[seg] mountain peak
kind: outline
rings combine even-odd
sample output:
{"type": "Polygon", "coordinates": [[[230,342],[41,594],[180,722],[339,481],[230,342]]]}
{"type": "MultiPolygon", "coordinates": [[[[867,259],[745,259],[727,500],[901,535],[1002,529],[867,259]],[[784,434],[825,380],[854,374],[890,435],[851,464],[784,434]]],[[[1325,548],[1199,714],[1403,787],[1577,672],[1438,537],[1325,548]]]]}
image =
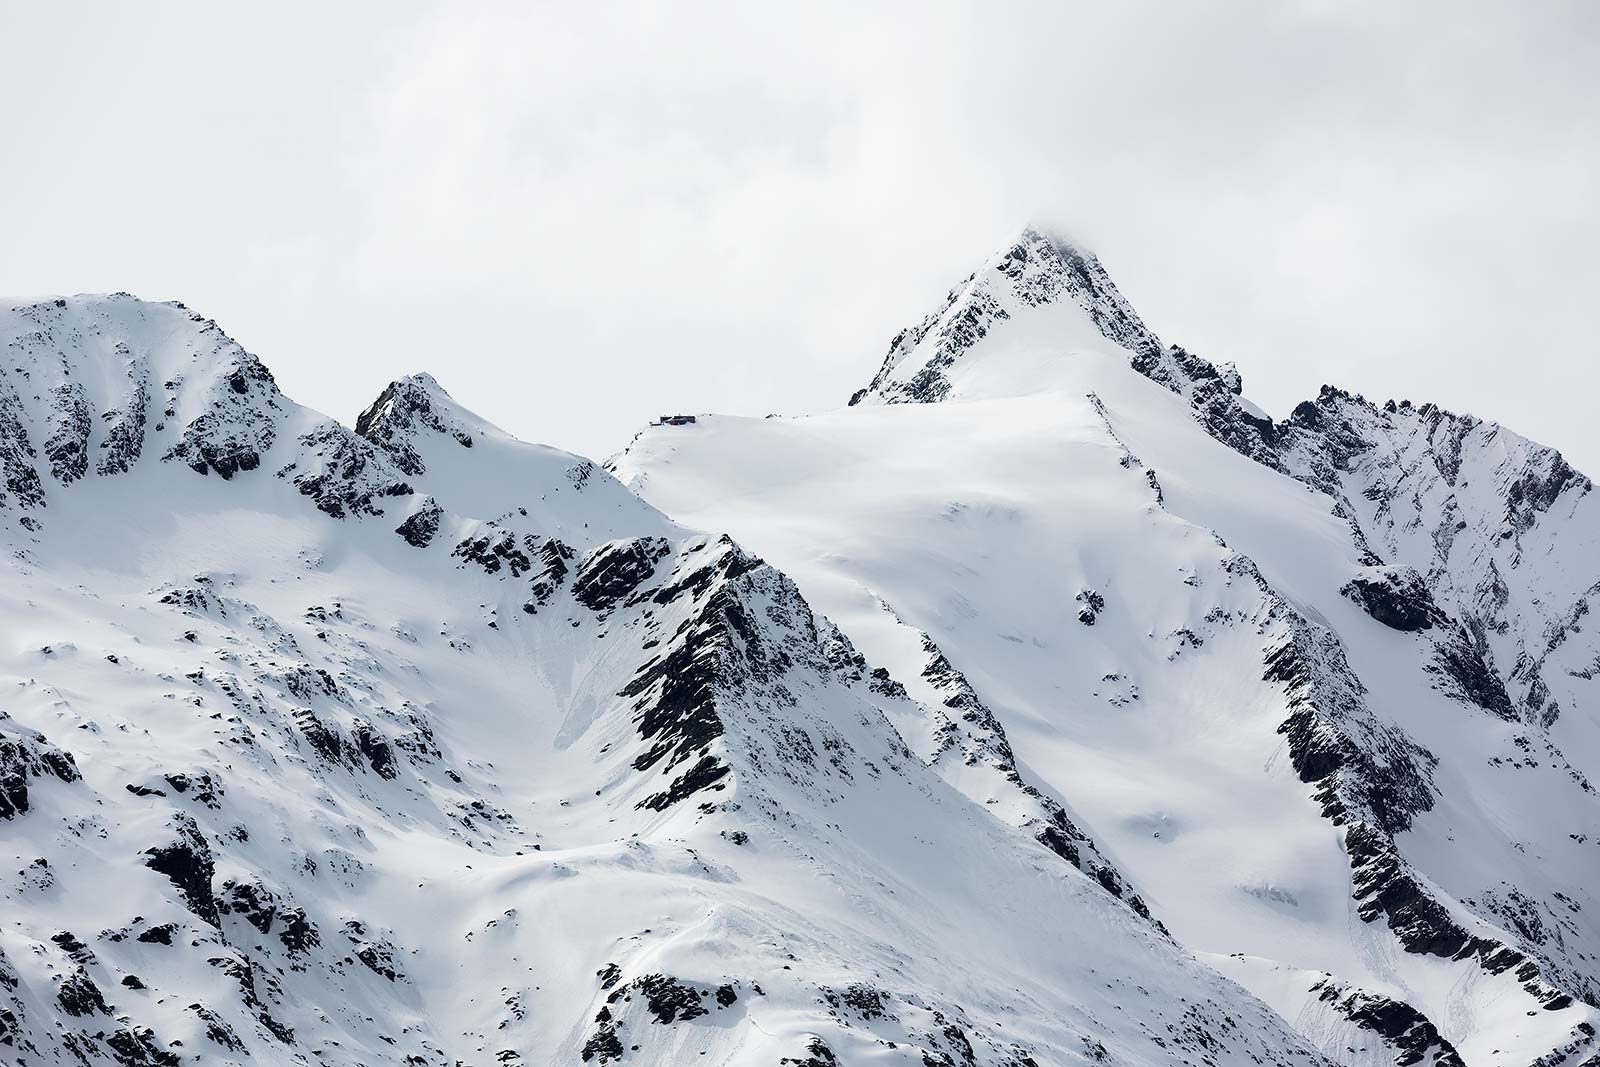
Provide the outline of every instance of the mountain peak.
{"type": "Polygon", "coordinates": [[[873,382],[853,395],[849,403],[929,403],[952,399],[990,399],[1026,395],[1062,389],[1072,376],[1063,363],[1085,352],[1106,354],[1188,401],[1196,416],[1215,437],[1242,453],[1276,468],[1271,418],[1242,398],[1242,378],[1231,364],[1219,367],[1177,345],[1166,345],[1146,325],[1118,289],[1096,255],[1060,231],[1031,223],[1007,246],[948,294],[944,307],[895,337],[873,382]]]}
{"type": "Polygon", "coordinates": [[[256,468],[277,435],[277,422],[291,407],[265,365],[221,330],[217,323],[175,302],[159,303],[121,294],[58,296],[11,306],[0,314],[0,345],[8,350],[7,366],[0,371],[0,506],[10,501],[28,509],[45,507],[48,484],[69,485],[87,477],[126,473],[145,453],[225,478],[256,468]]]}
{"type": "Polygon", "coordinates": [[[1048,364],[1029,366],[1021,377],[1009,362],[1014,353],[1049,348],[1054,359],[1062,348],[1105,348],[1107,343],[1137,356],[1161,351],[1161,341],[1148,329],[1112,281],[1097,257],[1063,233],[1031,223],[1007,246],[989,258],[981,268],[949,292],[942,307],[916,325],[897,334],[873,382],[853,396],[850,403],[930,403],[954,397],[1025,392],[1049,385],[1048,364]]]}
{"type": "Polygon", "coordinates": [[[1021,245],[1038,246],[1049,246],[1062,256],[1075,255],[1093,258],[1093,252],[1074,236],[1064,229],[1034,220],[1026,224],[1014,242],[1013,247],[1021,245]]]}
{"type": "Polygon", "coordinates": [[[389,454],[401,470],[414,477],[423,473],[427,466],[416,447],[418,435],[425,431],[448,437],[464,448],[474,447],[474,422],[482,422],[454,401],[432,375],[423,372],[392,381],[356,420],[356,432],[389,454]]]}

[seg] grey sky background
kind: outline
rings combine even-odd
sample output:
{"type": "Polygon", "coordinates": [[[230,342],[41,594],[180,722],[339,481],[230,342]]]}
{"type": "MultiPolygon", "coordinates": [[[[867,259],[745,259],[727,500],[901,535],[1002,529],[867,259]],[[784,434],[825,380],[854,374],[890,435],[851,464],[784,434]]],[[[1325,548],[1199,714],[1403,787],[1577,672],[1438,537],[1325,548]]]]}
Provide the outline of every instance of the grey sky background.
{"type": "Polygon", "coordinates": [[[1578,466],[1600,477],[1597,350],[1591,319],[1600,277],[1600,3],[1179,3],[1009,4],[745,5],[21,4],[0,0],[1,198],[0,294],[119,291],[189,303],[265,359],[291,396],[349,422],[393,376],[428,369],[465,404],[518,435],[601,457],[622,447],[640,424],[661,411],[800,412],[836,407],[871,376],[889,341],[1031,218],[1064,227],[1093,247],[1148,323],[1165,339],[1241,366],[1248,395],[1279,417],[1327,381],[1373,396],[1424,399],[1493,419],[1564,450],[1578,466]]]}

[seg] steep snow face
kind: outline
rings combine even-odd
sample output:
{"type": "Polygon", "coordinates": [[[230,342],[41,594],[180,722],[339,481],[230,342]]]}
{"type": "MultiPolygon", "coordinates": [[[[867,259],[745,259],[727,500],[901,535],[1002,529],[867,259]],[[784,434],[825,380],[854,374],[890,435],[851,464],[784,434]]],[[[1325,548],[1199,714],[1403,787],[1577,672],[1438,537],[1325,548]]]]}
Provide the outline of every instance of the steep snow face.
{"type": "MultiPolygon", "coordinates": [[[[0,590],[0,1059],[9,1064],[912,1063],[1320,1064],[1325,1060],[1266,1007],[1178,947],[1079,817],[1014,754],[1006,729],[931,635],[898,627],[906,679],[868,661],[787,577],[729,540],[676,526],[586,460],[516,441],[464,411],[426,376],[394,382],[351,431],[282,397],[260,362],[187,310],[124,298],[55,300],[4,315],[5,577],[0,590]]],[[[1331,985],[1315,1009],[1341,1034],[1381,1008],[1331,985]]],[[[1448,1057],[1448,1042],[1404,1019],[1422,1058],[1448,1057]]]]}
{"type": "Polygon", "coordinates": [[[1379,555],[1419,570],[1435,600],[1468,627],[1476,650],[1505,686],[1517,716],[1538,732],[1548,731],[1588,774],[1600,775],[1600,720],[1590,711],[1600,693],[1600,644],[1585,631],[1591,601],[1600,591],[1600,507],[1589,479],[1571,468],[1560,454],[1493,423],[1407,402],[1378,406],[1339,390],[1325,387],[1318,399],[1301,404],[1282,428],[1285,461],[1296,475],[1334,495],[1379,555]]]}
{"type": "MultiPolygon", "coordinates": [[[[1263,998],[1329,1057],[1345,1063],[1580,1063],[1593,1056],[1600,944],[1600,813],[1578,742],[1557,736],[1563,718],[1594,719],[1580,696],[1549,732],[1533,727],[1486,658],[1474,623],[1437,584],[1436,568],[1363,532],[1353,500],[1369,491],[1331,496],[1304,484],[1317,444],[1302,427],[1278,427],[1242,399],[1237,375],[1139,333],[1123,348],[1078,297],[1030,304],[1001,286],[1001,263],[1042,263],[1062,247],[1031,232],[957,291],[945,312],[897,341],[874,383],[844,411],[796,419],[701,418],[695,426],[650,428],[608,466],[649,500],[685,521],[725,530],[774,561],[927,709],[949,701],[936,684],[952,671],[1007,735],[1022,776],[1059,802],[1179,941],[1263,998]],[[986,292],[1007,313],[967,318],[986,292]]],[[[1587,485],[1546,458],[1498,475],[1506,493],[1569,505],[1587,485]]],[[[978,800],[990,786],[939,753],[936,722],[895,723],[946,780],[978,800]]],[[[1588,588],[1577,559],[1544,572],[1541,596],[1574,605],[1588,588]]]]}

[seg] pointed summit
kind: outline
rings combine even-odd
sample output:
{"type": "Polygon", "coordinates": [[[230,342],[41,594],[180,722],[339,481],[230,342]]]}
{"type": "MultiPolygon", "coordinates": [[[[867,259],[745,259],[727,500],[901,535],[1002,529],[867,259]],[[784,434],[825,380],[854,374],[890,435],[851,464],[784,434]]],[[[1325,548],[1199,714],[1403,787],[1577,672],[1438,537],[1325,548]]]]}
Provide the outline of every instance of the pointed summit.
{"type": "Polygon", "coordinates": [[[355,432],[445,509],[464,516],[502,517],[509,493],[516,494],[518,516],[544,535],[574,526],[591,530],[622,529],[659,521],[657,514],[591,460],[554,447],[521,440],[458,402],[430,373],[416,373],[390,382],[355,422],[355,432]]]}
{"type": "MultiPolygon", "coordinates": [[[[932,403],[962,394],[993,394],[1003,378],[1007,391],[1022,392],[1047,382],[1016,379],[1010,368],[998,375],[975,374],[978,364],[1004,360],[1009,353],[1049,348],[1059,355],[1062,346],[1105,348],[1108,343],[1135,356],[1152,357],[1163,347],[1118,290],[1096,256],[1061,235],[1031,224],[1009,245],[948,293],[944,305],[916,326],[902,331],[891,341],[889,352],[873,381],[853,396],[850,403],[932,403]]],[[[1033,378],[1047,377],[1048,370],[1029,368],[1033,378]]]]}
{"type": "Polygon", "coordinates": [[[472,448],[474,443],[474,427],[469,422],[481,422],[456,403],[431,374],[419,373],[391,382],[356,421],[356,432],[389,454],[401,470],[414,477],[426,472],[426,464],[417,447],[419,433],[428,431],[451,438],[461,447],[472,448]]]}
{"type": "Polygon", "coordinates": [[[1021,286],[1027,284],[1027,295],[1046,303],[1065,298],[1075,301],[1088,314],[1103,337],[1136,354],[1158,351],[1163,347],[1115,285],[1096,256],[1079,243],[1057,231],[1030,224],[1005,254],[1004,272],[1021,286]]]}
{"type": "Polygon", "coordinates": [[[1273,423],[1267,415],[1243,399],[1241,375],[1231,365],[1219,367],[1177,345],[1166,345],[1147,327],[1113,282],[1096,256],[1059,232],[1032,225],[948,294],[944,306],[915,327],[900,331],[872,382],[852,396],[850,404],[932,403],[947,400],[1022,396],[1058,388],[1063,382],[1062,362],[1080,353],[1102,353],[1127,362],[1133,370],[1187,400],[1196,419],[1215,437],[1242,453],[1280,470],[1273,423]]]}

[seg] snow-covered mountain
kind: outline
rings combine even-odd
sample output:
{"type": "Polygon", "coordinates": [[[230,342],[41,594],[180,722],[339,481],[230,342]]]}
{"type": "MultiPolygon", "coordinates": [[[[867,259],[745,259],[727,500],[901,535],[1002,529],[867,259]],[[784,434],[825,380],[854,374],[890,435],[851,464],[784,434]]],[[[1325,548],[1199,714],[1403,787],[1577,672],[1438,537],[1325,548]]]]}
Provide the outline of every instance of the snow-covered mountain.
{"type": "MultiPolygon", "coordinates": [[[[0,313],[0,1040],[3,1064],[836,1064],[1317,1066],[1335,1058],[1455,1064],[1486,1033],[1517,1063],[1557,1045],[1591,1016],[1559,1000],[1586,963],[1588,911],[1551,931],[1568,940],[1501,969],[1391,954],[1434,1022],[1372,980],[1391,942],[1353,939],[1319,920],[1344,910],[1346,876],[1327,808],[1376,834],[1372,861],[1459,878],[1546,866],[1529,908],[1564,886],[1574,909],[1590,907],[1576,858],[1546,853],[1550,838],[1587,818],[1542,755],[1510,744],[1583,718],[1575,695],[1528,727],[1430,693],[1411,652],[1437,637],[1370,632],[1368,645],[1426,714],[1469,721],[1463,741],[1431,758],[1370,698],[1325,621],[1168,505],[1108,428],[1137,400],[1128,439],[1180,407],[1164,393],[1105,387],[1103,401],[1019,401],[1042,425],[972,423],[981,405],[872,407],[807,423],[722,421],[642,442],[635,456],[669,497],[693,480],[772,480],[772,493],[726,518],[797,561],[804,588],[724,535],[677,525],[588,460],[516,440],[461,408],[425,374],[391,383],[351,429],[285,398],[262,362],[187,308],[117,296],[46,300],[0,313]],[[1453,797],[1452,758],[1474,744],[1517,755],[1496,773],[1542,791],[1506,807],[1509,820],[1549,805],[1513,857],[1508,829],[1460,864],[1395,851],[1392,834],[1429,809],[1476,836],[1490,813],[1453,797]],[[798,539],[778,538],[800,469],[839,488],[798,539]],[[1274,749],[1284,719],[1297,721],[1293,760],[1337,763],[1317,802],[1274,749]],[[756,448],[713,473],[674,453],[724,433],[756,448]],[[944,457],[948,482],[871,483],[895,463],[944,457]],[[1279,951],[1294,927],[1335,965],[1314,979],[1279,951]],[[1255,850],[1261,869],[1235,893],[1212,872],[1255,850]],[[864,647],[812,609],[817,600],[861,624],[864,647]],[[1222,611],[1181,636],[1173,628],[1203,599],[1222,611]],[[1196,909],[1216,895],[1216,937],[1197,936],[1196,909]],[[1196,960],[1226,943],[1262,951],[1252,958],[1196,960]],[[1054,506],[1069,474],[1083,508],[1054,506]]],[[[1302,489],[1293,515],[1271,528],[1319,538],[1323,571],[1345,565],[1351,533],[1302,489]]],[[[1505,939],[1477,919],[1489,908],[1416,881],[1464,931],[1505,939]]],[[[1282,478],[1206,452],[1223,477],[1282,478]]],[[[1190,448],[1188,422],[1154,435],[1190,448]]]]}
{"type": "Polygon", "coordinates": [[[726,531],[793,577],[802,593],[916,698],[893,723],[916,755],[954,789],[1022,829],[980,753],[986,735],[1004,730],[1011,764],[1031,787],[1059,802],[1176,941],[1259,997],[1327,1058],[1340,1064],[1600,1064],[1600,796],[1600,636],[1587,619],[1600,582],[1600,509],[1590,483],[1555,453],[1493,424],[1405,401],[1378,406],[1330,387],[1279,423],[1243,397],[1239,372],[1163,342],[1138,317],[1093,254],[1032,228],[950,292],[936,312],[895,337],[877,375],[840,410],[802,418],[713,418],[646,429],[608,468],[680,522],[726,531]],[[950,726],[938,709],[981,709],[950,726]]]}

